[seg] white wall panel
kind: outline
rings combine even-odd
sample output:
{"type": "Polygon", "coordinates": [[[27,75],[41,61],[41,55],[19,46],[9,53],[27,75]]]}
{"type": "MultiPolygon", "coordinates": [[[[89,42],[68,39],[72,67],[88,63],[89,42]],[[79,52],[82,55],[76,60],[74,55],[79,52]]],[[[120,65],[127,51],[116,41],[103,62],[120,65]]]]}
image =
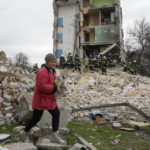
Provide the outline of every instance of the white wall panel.
{"type": "Polygon", "coordinates": [[[58,17],[64,18],[63,19],[63,27],[58,27],[58,33],[62,33],[63,35],[63,43],[58,43],[58,49],[61,49],[66,52],[65,53],[64,56],[65,54],[67,55],[70,50],[73,54],[74,43],[75,35],[75,15],[76,15],[78,10],[78,6],[75,4],[71,5],[64,5],[59,7],[58,10],[58,17]]]}

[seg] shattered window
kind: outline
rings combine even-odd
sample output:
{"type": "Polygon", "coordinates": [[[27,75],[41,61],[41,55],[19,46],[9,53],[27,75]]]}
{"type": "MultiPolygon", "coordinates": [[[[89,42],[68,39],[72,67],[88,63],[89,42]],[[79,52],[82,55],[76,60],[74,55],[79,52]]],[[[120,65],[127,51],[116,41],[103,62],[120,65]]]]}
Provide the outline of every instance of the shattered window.
{"type": "Polygon", "coordinates": [[[108,24],[115,23],[115,12],[114,8],[112,9],[103,9],[101,12],[101,24],[103,25],[108,24]]]}

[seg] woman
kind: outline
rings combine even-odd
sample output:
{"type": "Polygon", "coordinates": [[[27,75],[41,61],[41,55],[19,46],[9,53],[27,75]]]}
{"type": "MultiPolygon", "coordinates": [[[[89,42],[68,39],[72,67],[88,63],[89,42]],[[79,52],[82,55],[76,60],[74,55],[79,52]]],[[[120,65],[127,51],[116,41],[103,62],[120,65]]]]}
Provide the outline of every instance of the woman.
{"type": "Polygon", "coordinates": [[[55,92],[59,93],[59,95],[62,91],[62,89],[58,86],[55,83],[55,78],[56,74],[55,70],[56,64],[56,57],[52,54],[50,53],[46,55],[45,60],[46,64],[38,71],[36,77],[36,81],[33,98],[32,102],[33,112],[33,116],[30,121],[26,124],[24,131],[22,133],[25,142],[29,142],[29,137],[28,139],[29,132],[33,126],[35,126],[40,120],[45,109],[46,110],[52,115],[52,127],[53,137],[60,143],[64,144],[65,142],[66,141],[62,140],[58,133],[59,125],[59,121],[60,113],[55,97],[55,92]]]}

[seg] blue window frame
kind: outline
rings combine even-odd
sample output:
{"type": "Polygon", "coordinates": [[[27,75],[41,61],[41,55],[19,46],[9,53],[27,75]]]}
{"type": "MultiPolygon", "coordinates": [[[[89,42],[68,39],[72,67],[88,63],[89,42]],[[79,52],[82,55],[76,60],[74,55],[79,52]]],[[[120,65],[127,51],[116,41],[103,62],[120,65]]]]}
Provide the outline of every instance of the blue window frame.
{"type": "Polygon", "coordinates": [[[56,57],[60,57],[62,55],[63,51],[62,49],[56,49],[56,57]]]}
{"type": "Polygon", "coordinates": [[[61,33],[57,33],[57,39],[62,40],[63,38],[63,34],[61,33]]]}
{"type": "Polygon", "coordinates": [[[81,2],[80,0],[79,0],[78,0],[79,6],[81,2]]]}
{"type": "Polygon", "coordinates": [[[63,18],[58,18],[57,25],[59,26],[63,26],[63,18]]]}

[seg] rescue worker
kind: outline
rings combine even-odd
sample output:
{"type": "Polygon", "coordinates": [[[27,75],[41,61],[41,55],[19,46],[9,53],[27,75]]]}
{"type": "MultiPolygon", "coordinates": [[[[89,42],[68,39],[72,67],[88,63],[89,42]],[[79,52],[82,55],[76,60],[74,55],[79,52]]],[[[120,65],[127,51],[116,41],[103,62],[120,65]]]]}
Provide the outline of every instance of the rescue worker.
{"type": "Polygon", "coordinates": [[[103,57],[101,53],[98,60],[99,66],[100,70],[102,66],[102,61],[103,57]]]}
{"type": "Polygon", "coordinates": [[[123,57],[119,56],[117,58],[117,63],[121,65],[121,58],[123,57]]]}
{"type": "Polygon", "coordinates": [[[135,75],[137,74],[137,64],[136,60],[134,60],[131,66],[131,72],[134,76],[135,75]]]}
{"type": "Polygon", "coordinates": [[[127,66],[127,72],[131,73],[131,69],[132,63],[131,61],[128,61],[127,66]]]}
{"type": "Polygon", "coordinates": [[[84,59],[84,64],[85,70],[87,73],[89,66],[89,58],[86,56],[84,59]]]}
{"type": "Polygon", "coordinates": [[[92,55],[89,55],[89,64],[90,72],[93,73],[94,73],[95,70],[94,65],[94,59],[92,55]]]}
{"type": "Polygon", "coordinates": [[[67,66],[68,68],[72,68],[74,66],[73,63],[73,57],[71,53],[71,52],[68,53],[67,62],[67,66]]]}
{"type": "Polygon", "coordinates": [[[79,70],[80,74],[81,72],[81,62],[80,58],[76,53],[74,61],[74,71],[77,70],[79,70]]]}
{"type": "Polygon", "coordinates": [[[106,56],[103,56],[102,61],[101,69],[102,71],[102,75],[106,75],[107,73],[107,69],[106,71],[107,67],[107,61],[106,56]]]}
{"type": "Polygon", "coordinates": [[[95,55],[94,64],[95,71],[99,72],[98,71],[99,67],[99,59],[98,55],[95,55]]]}
{"type": "Polygon", "coordinates": [[[65,68],[66,61],[64,56],[62,55],[60,58],[60,68],[63,69],[65,68]]]}
{"type": "Polygon", "coordinates": [[[112,68],[113,64],[113,58],[112,53],[109,53],[107,57],[107,61],[109,69],[110,68],[112,68]]]}
{"type": "Polygon", "coordinates": [[[38,72],[38,64],[36,64],[38,63],[34,64],[33,68],[33,72],[36,73],[38,72]]]}

